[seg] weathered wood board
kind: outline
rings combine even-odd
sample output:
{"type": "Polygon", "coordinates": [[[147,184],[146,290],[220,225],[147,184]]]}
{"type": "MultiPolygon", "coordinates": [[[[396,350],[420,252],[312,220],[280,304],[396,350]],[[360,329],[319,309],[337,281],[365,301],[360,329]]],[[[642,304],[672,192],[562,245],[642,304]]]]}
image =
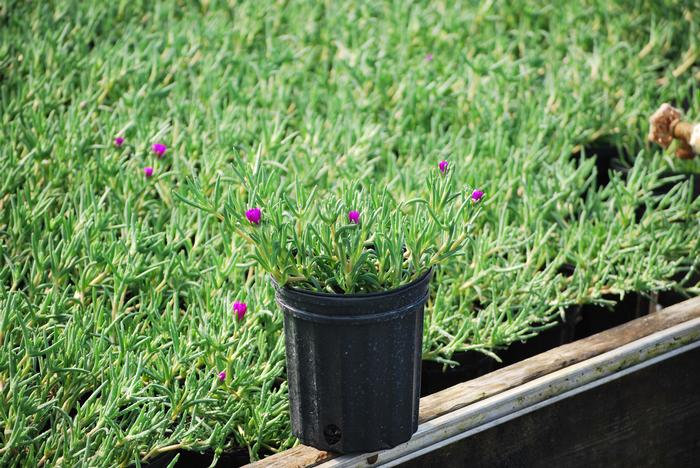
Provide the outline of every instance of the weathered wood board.
{"type": "Polygon", "coordinates": [[[643,467],[691,467],[700,465],[700,346],[680,354],[601,385],[542,407],[529,413],[498,424],[448,445],[407,460],[396,460],[401,466],[410,467],[556,467],[626,466],[643,467]]]}

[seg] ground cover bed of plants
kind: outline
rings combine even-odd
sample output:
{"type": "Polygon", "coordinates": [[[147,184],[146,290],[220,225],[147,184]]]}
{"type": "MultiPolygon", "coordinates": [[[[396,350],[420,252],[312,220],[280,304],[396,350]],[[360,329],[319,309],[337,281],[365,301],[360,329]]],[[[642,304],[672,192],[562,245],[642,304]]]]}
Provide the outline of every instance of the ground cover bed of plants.
{"type": "Polygon", "coordinates": [[[251,261],[249,245],[216,218],[181,201],[194,183],[217,204],[225,196],[244,197],[231,166],[236,161],[273,171],[286,192],[296,193],[295,178],[305,188],[333,194],[352,185],[388,187],[398,201],[424,194],[426,177],[443,159],[458,182],[485,192],[465,253],[436,270],[426,311],[423,359],[448,365],[454,353],[469,351],[496,360],[510,344],[532,338],[579,305],[612,305],[630,295],[674,290],[679,296],[698,294],[700,203],[686,174],[700,174],[699,161],[681,162],[646,142],[647,117],[664,100],[685,109],[690,120],[700,120],[700,41],[694,14],[679,2],[569,2],[556,8],[535,2],[421,2],[213,1],[195,2],[0,2],[0,465],[140,465],[181,449],[213,452],[217,458],[241,448],[253,459],[292,446],[287,409],[282,323],[269,279],[251,261]],[[624,170],[607,171],[611,157],[622,160],[624,170]]]}

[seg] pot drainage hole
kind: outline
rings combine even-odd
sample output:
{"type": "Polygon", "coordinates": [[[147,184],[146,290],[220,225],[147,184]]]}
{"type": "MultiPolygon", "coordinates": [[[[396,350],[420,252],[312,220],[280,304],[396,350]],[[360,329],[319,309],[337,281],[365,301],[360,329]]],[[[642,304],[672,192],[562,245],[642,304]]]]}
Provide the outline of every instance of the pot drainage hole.
{"type": "Polygon", "coordinates": [[[339,427],[333,424],[328,424],[324,429],[324,436],[326,441],[329,445],[333,445],[340,441],[341,437],[341,431],[339,427]]]}

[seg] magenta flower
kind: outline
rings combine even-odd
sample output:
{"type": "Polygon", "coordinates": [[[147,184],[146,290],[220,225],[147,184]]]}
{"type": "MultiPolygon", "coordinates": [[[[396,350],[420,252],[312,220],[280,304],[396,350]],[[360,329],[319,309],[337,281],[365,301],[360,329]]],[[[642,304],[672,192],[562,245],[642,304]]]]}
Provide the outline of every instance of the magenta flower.
{"type": "Polygon", "coordinates": [[[152,150],[159,158],[163,157],[167,150],[167,149],[166,145],[159,143],[157,143],[152,145],[152,150]]]}
{"type": "Polygon", "coordinates": [[[247,304],[245,303],[236,301],[233,305],[233,310],[235,314],[236,314],[239,321],[243,319],[247,310],[247,304]]]}
{"type": "Polygon", "coordinates": [[[224,382],[226,378],[227,375],[225,370],[218,373],[218,377],[220,382],[224,382]]]}
{"type": "Polygon", "coordinates": [[[117,147],[121,147],[125,141],[123,137],[116,137],[114,140],[114,145],[117,147]]]}
{"type": "Polygon", "coordinates": [[[444,160],[440,162],[438,166],[441,173],[446,173],[448,168],[448,162],[445,160],[444,160]]]}
{"type": "Polygon", "coordinates": [[[356,224],[359,224],[360,213],[357,211],[353,210],[348,212],[348,218],[349,222],[356,224]]]}
{"type": "Polygon", "coordinates": [[[432,62],[433,58],[433,54],[432,53],[428,53],[427,55],[426,53],[425,60],[427,62],[432,62]]]}
{"type": "Polygon", "coordinates": [[[246,211],[245,214],[246,217],[250,223],[257,225],[260,223],[261,219],[261,212],[260,208],[253,208],[246,211]]]}
{"type": "Polygon", "coordinates": [[[149,178],[153,175],[154,169],[151,167],[145,167],[143,170],[146,177],[149,178]]]}
{"type": "Polygon", "coordinates": [[[474,202],[478,202],[483,197],[484,193],[483,191],[477,189],[473,191],[471,197],[474,202]]]}

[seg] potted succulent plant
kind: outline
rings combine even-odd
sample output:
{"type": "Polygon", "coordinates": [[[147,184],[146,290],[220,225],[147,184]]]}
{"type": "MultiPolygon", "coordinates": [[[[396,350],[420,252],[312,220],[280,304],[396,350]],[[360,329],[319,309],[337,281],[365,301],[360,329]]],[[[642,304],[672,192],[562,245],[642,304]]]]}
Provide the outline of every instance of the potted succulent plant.
{"type": "Polygon", "coordinates": [[[252,167],[236,164],[237,187],[224,197],[217,182],[212,200],[197,186],[183,200],[218,217],[224,229],[233,230],[252,244],[251,255],[270,276],[276,288],[276,299],[284,314],[288,386],[293,434],[305,444],[337,452],[367,451],[392,447],[408,440],[417,428],[418,420],[424,306],[429,296],[429,284],[433,268],[464,253],[483,192],[457,186],[445,160],[428,177],[422,197],[399,201],[388,189],[357,183],[322,192],[299,181],[289,182],[278,172],[264,169],[257,161],[252,167]]]}

